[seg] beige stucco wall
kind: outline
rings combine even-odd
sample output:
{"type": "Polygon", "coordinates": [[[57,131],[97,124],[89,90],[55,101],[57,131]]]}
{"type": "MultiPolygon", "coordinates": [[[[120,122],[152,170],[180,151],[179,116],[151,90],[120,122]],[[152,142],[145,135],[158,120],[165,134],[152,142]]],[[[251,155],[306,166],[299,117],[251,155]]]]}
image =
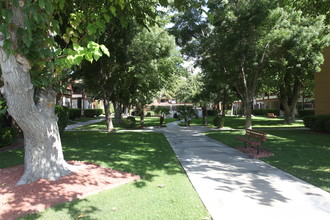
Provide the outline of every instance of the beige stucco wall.
{"type": "Polygon", "coordinates": [[[327,47],[324,51],[324,55],[325,61],[323,65],[321,67],[321,72],[315,74],[315,114],[318,115],[330,115],[330,47],[327,47]]]}

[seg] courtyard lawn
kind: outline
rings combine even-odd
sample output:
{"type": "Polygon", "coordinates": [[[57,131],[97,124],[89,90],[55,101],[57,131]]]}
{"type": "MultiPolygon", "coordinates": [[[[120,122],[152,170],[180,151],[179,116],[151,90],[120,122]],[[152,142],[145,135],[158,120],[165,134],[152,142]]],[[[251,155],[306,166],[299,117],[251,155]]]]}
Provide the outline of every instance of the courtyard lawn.
{"type": "MultiPolygon", "coordinates": [[[[94,129],[98,129],[103,130],[101,129],[106,129],[106,122],[104,121],[101,122],[76,128],[76,130],[85,130],[94,129]]],[[[144,127],[159,126],[160,126],[160,121],[159,117],[145,117],[144,122],[144,127]]],[[[164,126],[167,123],[173,122],[178,120],[174,118],[165,118],[164,126]]],[[[136,122],[137,129],[139,125],[140,127],[140,117],[135,116],[136,122]]],[[[126,128],[121,127],[115,124],[114,125],[115,129],[120,130],[126,130],[126,128]]]]}
{"type": "MultiPolygon", "coordinates": [[[[68,160],[77,160],[94,162],[103,166],[140,175],[141,181],[129,183],[82,199],[58,205],[43,212],[23,217],[22,219],[120,219],[124,220],[131,219],[161,219],[165,220],[174,219],[189,219],[193,220],[198,219],[211,219],[208,213],[191,184],[178,161],[175,155],[163,134],[157,133],[138,133],[134,132],[109,134],[102,132],[76,132],[65,132],[62,139],[65,158],[68,160]]],[[[17,165],[23,163],[23,155],[22,150],[0,153],[0,168],[17,165]]]]}
{"type": "MultiPolygon", "coordinates": [[[[260,158],[264,161],[301,179],[329,192],[330,192],[330,134],[325,134],[302,130],[263,130],[269,134],[266,143],[264,143],[262,147],[274,153],[273,157],[260,158]]],[[[218,131],[216,132],[211,132],[207,133],[208,136],[221,142],[229,146],[235,147],[244,145],[242,141],[237,140],[235,137],[243,134],[243,131],[218,131]]]]}
{"type": "MultiPolygon", "coordinates": [[[[289,125],[285,125],[284,123],[284,119],[282,117],[276,118],[270,118],[263,116],[256,116],[252,118],[252,123],[254,128],[270,128],[291,127],[304,127],[303,121],[301,120],[295,121],[297,122],[289,125]]],[[[226,116],[225,119],[224,127],[227,128],[240,129],[244,129],[245,127],[245,118],[243,117],[231,116],[226,116]]],[[[202,125],[202,118],[197,118],[199,119],[192,119],[191,121],[191,125],[202,125]]],[[[215,116],[209,116],[208,119],[208,125],[212,127],[213,125],[213,120],[215,116]]]]}

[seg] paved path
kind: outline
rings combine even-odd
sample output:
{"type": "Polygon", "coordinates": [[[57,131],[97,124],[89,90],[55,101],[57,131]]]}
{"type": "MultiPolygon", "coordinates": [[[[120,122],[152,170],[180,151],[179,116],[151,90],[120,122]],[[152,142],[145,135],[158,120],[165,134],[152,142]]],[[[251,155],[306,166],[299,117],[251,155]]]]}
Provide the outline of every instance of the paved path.
{"type": "Polygon", "coordinates": [[[84,122],[80,122],[70,125],[68,125],[65,129],[66,131],[70,131],[75,129],[76,128],[91,124],[97,123],[105,120],[105,118],[101,118],[99,119],[91,120],[84,122]]]}
{"type": "Polygon", "coordinates": [[[169,123],[167,128],[159,129],[164,133],[174,150],[197,192],[212,216],[213,220],[266,220],[330,220],[330,194],[299,179],[291,175],[277,169],[257,159],[253,159],[238,151],[203,135],[200,133],[208,130],[200,127],[180,128],[174,123],[169,123]]]}

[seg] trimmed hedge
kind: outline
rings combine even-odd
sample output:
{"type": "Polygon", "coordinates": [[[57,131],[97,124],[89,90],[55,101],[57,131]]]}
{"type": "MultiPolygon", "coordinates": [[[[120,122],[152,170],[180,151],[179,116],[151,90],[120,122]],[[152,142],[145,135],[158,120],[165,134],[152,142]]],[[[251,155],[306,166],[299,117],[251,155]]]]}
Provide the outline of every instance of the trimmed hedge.
{"type": "Polygon", "coordinates": [[[18,130],[16,128],[10,127],[2,127],[4,128],[0,128],[0,147],[7,146],[12,144],[17,140],[18,136],[18,130]]]}
{"type": "Polygon", "coordinates": [[[96,109],[84,109],[84,116],[89,118],[93,118],[94,117],[98,114],[98,110],[96,109]]]}
{"type": "Polygon", "coordinates": [[[252,112],[253,115],[267,115],[267,113],[274,113],[275,115],[279,115],[280,113],[279,109],[253,109],[252,112]]]}
{"type": "Polygon", "coordinates": [[[219,110],[207,110],[207,115],[210,116],[217,116],[219,112],[217,111],[219,110]]]}
{"type": "Polygon", "coordinates": [[[305,127],[309,128],[314,131],[321,132],[329,132],[330,134],[330,115],[308,115],[310,116],[305,116],[303,119],[305,127]]]}
{"type": "Polygon", "coordinates": [[[313,115],[315,115],[315,110],[311,109],[302,109],[298,110],[298,112],[299,116],[303,118],[303,117],[313,115]]]}
{"type": "Polygon", "coordinates": [[[69,111],[69,119],[74,120],[77,118],[80,118],[81,116],[81,109],[77,108],[70,108],[69,111]]]}
{"type": "Polygon", "coordinates": [[[66,126],[67,126],[69,118],[69,108],[65,106],[61,106],[57,105],[56,107],[55,105],[55,114],[56,114],[58,118],[58,124],[60,136],[64,131],[66,126]]]}

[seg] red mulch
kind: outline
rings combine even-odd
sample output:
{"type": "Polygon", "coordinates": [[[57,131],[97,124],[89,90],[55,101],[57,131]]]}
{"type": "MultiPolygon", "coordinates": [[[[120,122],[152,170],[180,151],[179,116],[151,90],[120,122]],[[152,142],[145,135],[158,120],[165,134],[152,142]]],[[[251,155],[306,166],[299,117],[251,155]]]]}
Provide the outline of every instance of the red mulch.
{"type": "Polygon", "coordinates": [[[22,175],[25,167],[23,165],[2,169],[0,169],[0,219],[7,220],[15,219],[24,215],[37,212],[61,203],[83,198],[89,195],[97,193],[107,189],[111,188],[136,180],[140,179],[140,177],[132,174],[114,170],[109,168],[105,168],[93,163],[75,161],[71,161],[68,163],[79,166],[79,169],[75,172],[56,181],[50,181],[42,179],[26,185],[15,186],[16,183],[22,175]]]}
{"type": "Polygon", "coordinates": [[[259,154],[257,154],[257,149],[251,147],[247,147],[245,148],[244,146],[240,146],[240,147],[235,148],[242,152],[251,156],[251,157],[258,158],[266,157],[270,156],[274,156],[274,154],[264,149],[259,148],[259,154]]]}

